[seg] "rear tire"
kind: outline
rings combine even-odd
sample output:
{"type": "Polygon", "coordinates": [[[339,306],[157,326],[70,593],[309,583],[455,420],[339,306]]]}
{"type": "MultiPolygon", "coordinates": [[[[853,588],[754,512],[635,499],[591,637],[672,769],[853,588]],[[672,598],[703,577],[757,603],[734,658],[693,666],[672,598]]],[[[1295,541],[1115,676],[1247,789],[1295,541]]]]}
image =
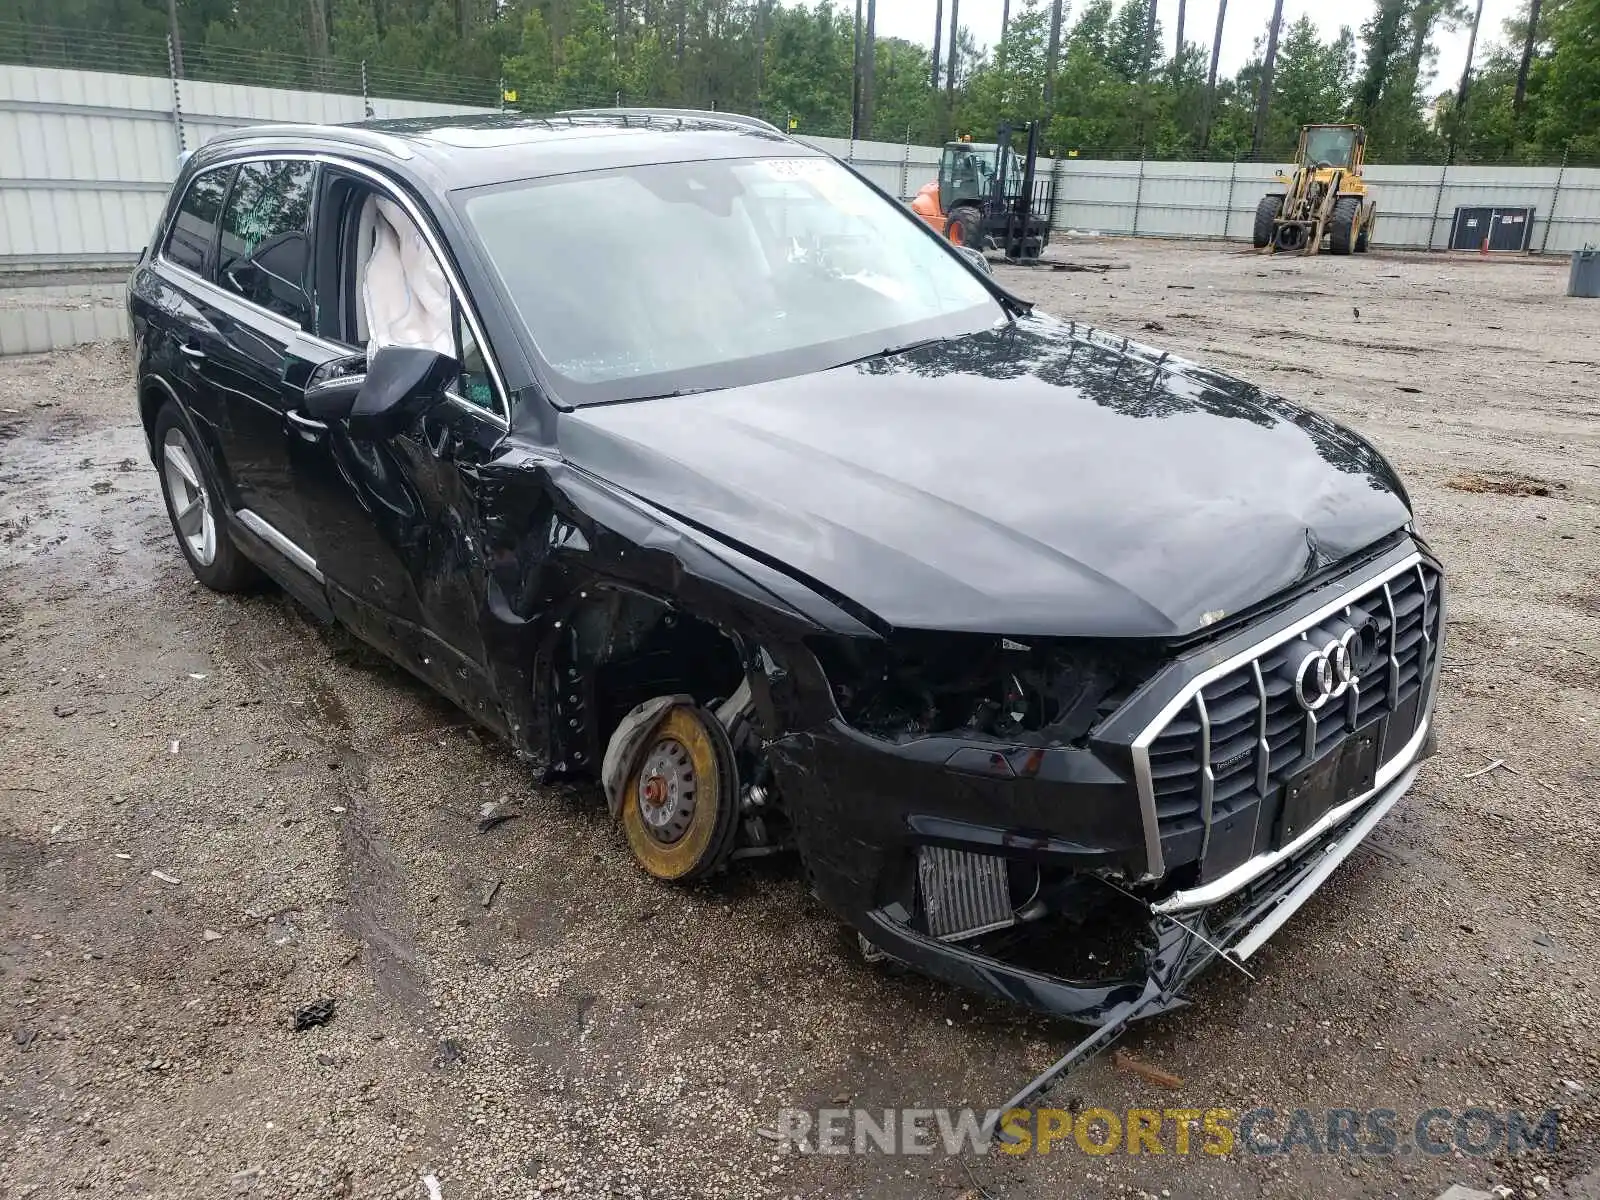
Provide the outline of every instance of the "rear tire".
{"type": "Polygon", "coordinates": [[[1349,255],[1356,241],[1356,233],[1355,226],[1359,218],[1361,207],[1361,201],[1354,197],[1345,197],[1337,200],[1330,218],[1329,225],[1330,251],[1336,255],[1349,255]]]}
{"type": "Polygon", "coordinates": [[[1255,214],[1253,230],[1253,246],[1258,249],[1264,248],[1273,243],[1275,223],[1282,210],[1284,196],[1277,194],[1268,194],[1259,201],[1255,214]]]}
{"type": "Polygon", "coordinates": [[[976,209],[969,206],[963,206],[955,209],[949,216],[946,232],[947,239],[953,244],[967,247],[982,252],[981,219],[976,209]]]}
{"type": "Polygon", "coordinates": [[[157,414],[152,431],[156,465],[168,514],[181,552],[196,578],[209,589],[225,594],[253,589],[262,580],[259,571],[237,548],[227,530],[224,504],[212,481],[207,465],[188,424],[174,402],[168,401],[157,414]]]}

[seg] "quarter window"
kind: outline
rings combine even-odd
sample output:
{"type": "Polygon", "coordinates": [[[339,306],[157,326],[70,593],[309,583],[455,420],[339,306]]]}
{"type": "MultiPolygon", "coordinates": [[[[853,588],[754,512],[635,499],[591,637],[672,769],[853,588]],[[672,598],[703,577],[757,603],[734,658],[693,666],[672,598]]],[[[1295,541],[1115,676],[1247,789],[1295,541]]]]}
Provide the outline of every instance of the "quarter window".
{"type": "Polygon", "coordinates": [[[461,369],[459,380],[459,390],[462,398],[485,410],[494,411],[496,407],[493,388],[484,357],[469,326],[462,318],[461,308],[457,304],[454,309],[457,356],[461,369]]]}
{"type": "Polygon", "coordinates": [[[231,165],[200,174],[192,180],[185,193],[168,236],[163,252],[166,258],[175,264],[203,276],[215,237],[218,218],[234,169],[231,165]]]}
{"type": "Polygon", "coordinates": [[[222,212],[217,279],[223,287],[308,329],[311,324],[311,308],[306,288],[309,253],[308,219],[313,195],[314,164],[301,161],[253,161],[242,164],[222,212]]]}

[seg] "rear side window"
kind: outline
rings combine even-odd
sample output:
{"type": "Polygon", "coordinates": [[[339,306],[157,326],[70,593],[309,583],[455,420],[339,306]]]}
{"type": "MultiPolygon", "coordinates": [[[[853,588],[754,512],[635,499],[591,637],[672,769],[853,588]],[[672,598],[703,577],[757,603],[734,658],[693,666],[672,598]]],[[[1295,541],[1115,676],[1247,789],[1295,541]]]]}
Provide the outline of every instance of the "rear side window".
{"type": "Polygon", "coordinates": [[[163,252],[166,258],[177,265],[204,276],[210,249],[214,242],[218,219],[234,168],[227,166],[200,174],[193,179],[184,195],[163,252]]]}
{"type": "Polygon", "coordinates": [[[312,202],[315,167],[310,162],[269,160],[242,163],[222,212],[217,277],[219,285],[308,329],[311,324],[311,308],[306,287],[309,252],[308,220],[312,202]]]}

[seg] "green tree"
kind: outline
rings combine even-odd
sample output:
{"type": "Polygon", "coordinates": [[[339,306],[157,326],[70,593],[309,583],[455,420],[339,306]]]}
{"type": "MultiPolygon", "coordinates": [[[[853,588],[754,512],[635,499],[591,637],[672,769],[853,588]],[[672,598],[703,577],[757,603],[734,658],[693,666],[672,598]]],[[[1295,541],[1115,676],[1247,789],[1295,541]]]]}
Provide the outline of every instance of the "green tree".
{"type": "Polygon", "coordinates": [[[1540,113],[1537,122],[1537,139],[1547,151],[1565,150],[1589,160],[1600,159],[1600,0],[1566,0],[1553,20],[1553,53],[1539,91],[1540,113]]]}
{"type": "Polygon", "coordinates": [[[1300,125],[1342,121],[1348,111],[1355,56],[1354,37],[1349,28],[1343,28],[1331,42],[1323,43],[1312,19],[1304,15],[1289,26],[1279,48],[1267,142],[1268,154],[1280,154],[1295,145],[1300,125]]]}

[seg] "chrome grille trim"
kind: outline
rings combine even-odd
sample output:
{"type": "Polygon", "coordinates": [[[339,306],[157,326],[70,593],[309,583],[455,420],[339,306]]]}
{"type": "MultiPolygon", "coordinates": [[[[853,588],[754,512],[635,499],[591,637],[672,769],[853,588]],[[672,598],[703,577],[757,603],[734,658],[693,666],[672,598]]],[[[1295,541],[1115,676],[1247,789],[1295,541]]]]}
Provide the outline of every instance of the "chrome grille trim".
{"type": "MultiPolygon", "coordinates": [[[[1159,879],[1166,871],[1151,767],[1150,746],[1179,712],[1191,705],[1206,685],[1246,665],[1254,663],[1259,677],[1259,660],[1364,597],[1383,595],[1389,618],[1389,696],[1399,696],[1399,667],[1396,649],[1398,627],[1390,581],[1409,572],[1416,572],[1423,587],[1425,622],[1427,615],[1423,554],[1416,551],[1395,564],[1366,578],[1347,582],[1339,596],[1292,623],[1196,675],[1174,695],[1132,741],[1131,755],[1144,826],[1147,866],[1145,880],[1159,879]]],[[[1418,723],[1417,748],[1429,722],[1438,673],[1436,669],[1426,677],[1427,691],[1418,723]]],[[[1308,736],[1314,750],[1316,733],[1314,718],[1308,723],[1308,736]]],[[[1425,646],[1419,670],[1427,670],[1429,647],[1425,646]]],[[[1403,754],[1391,760],[1398,763],[1403,754]]]]}
{"type": "MultiPolygon", "coordinates": [[[[1419,563],[1417,571],[1422,600],[1422,612],[1421,629],[1423,645],[1419,660],[1419,674],[1427,669],[1433,658],[1432,652],[1433,646],[1432,638],[1429,632],[1430,616],[1426,575],[1419,563]]],[[[1391,646],[1393,646],[1398,634],[1391,637],[1391,646]]]]}
{"type": "Polygon", "coordinates": [[[1259,662],[1258,659],[1251,664],[1258,697],[1259,708],[1257,730],[1256,762],[1257,792],[1264,794],[1268,786],[1271,751],[1267,736],[1268,698],[1259,662]]]}
{"type": "Polygon", "coordinates": [[[1431,715],[1424,718],[1409,744],[1377,772],[1375,786],[1370,790],[1331,810],[1293,841],[1279,850],[1269,851],[1245,862],[1226,875],[1208,883],[1183,891],[1176,892],[1151,906],[1153,911],[1163,914],[1181,912],[1210,905],[1238,890],[1282,863],[1291,859],[1329,830],[1351,816],[1375,796],[1381,793],[1398,779],[1405,779],[1402,787],[1408,786],[1419,765],[1414,761],[1426,739],[1431,725],[1431,715]]]}
{"type": "Polygon", "coordinates": [[[1389,648],[1387,659],[1389,671],[1389,692],[1391,696],[1398,694],[1399,684],[1399,667],[1397,653],[1397,615],[1390,586],[1386,581],[1383,590],[1388,614],[1390,631],[1389,648]]]}
{"type": "Polygon", "coordinates": [[[1196,692],[1194,700],[1200,727],[1199,758],[1201,769],[1201,818],[1203,823],[1202,846],[1202,859],[1209,844],[1212,822],[1215,781],[1215,775],[1211,765],[1211,723],[1203,692],[1196,692]]]}

